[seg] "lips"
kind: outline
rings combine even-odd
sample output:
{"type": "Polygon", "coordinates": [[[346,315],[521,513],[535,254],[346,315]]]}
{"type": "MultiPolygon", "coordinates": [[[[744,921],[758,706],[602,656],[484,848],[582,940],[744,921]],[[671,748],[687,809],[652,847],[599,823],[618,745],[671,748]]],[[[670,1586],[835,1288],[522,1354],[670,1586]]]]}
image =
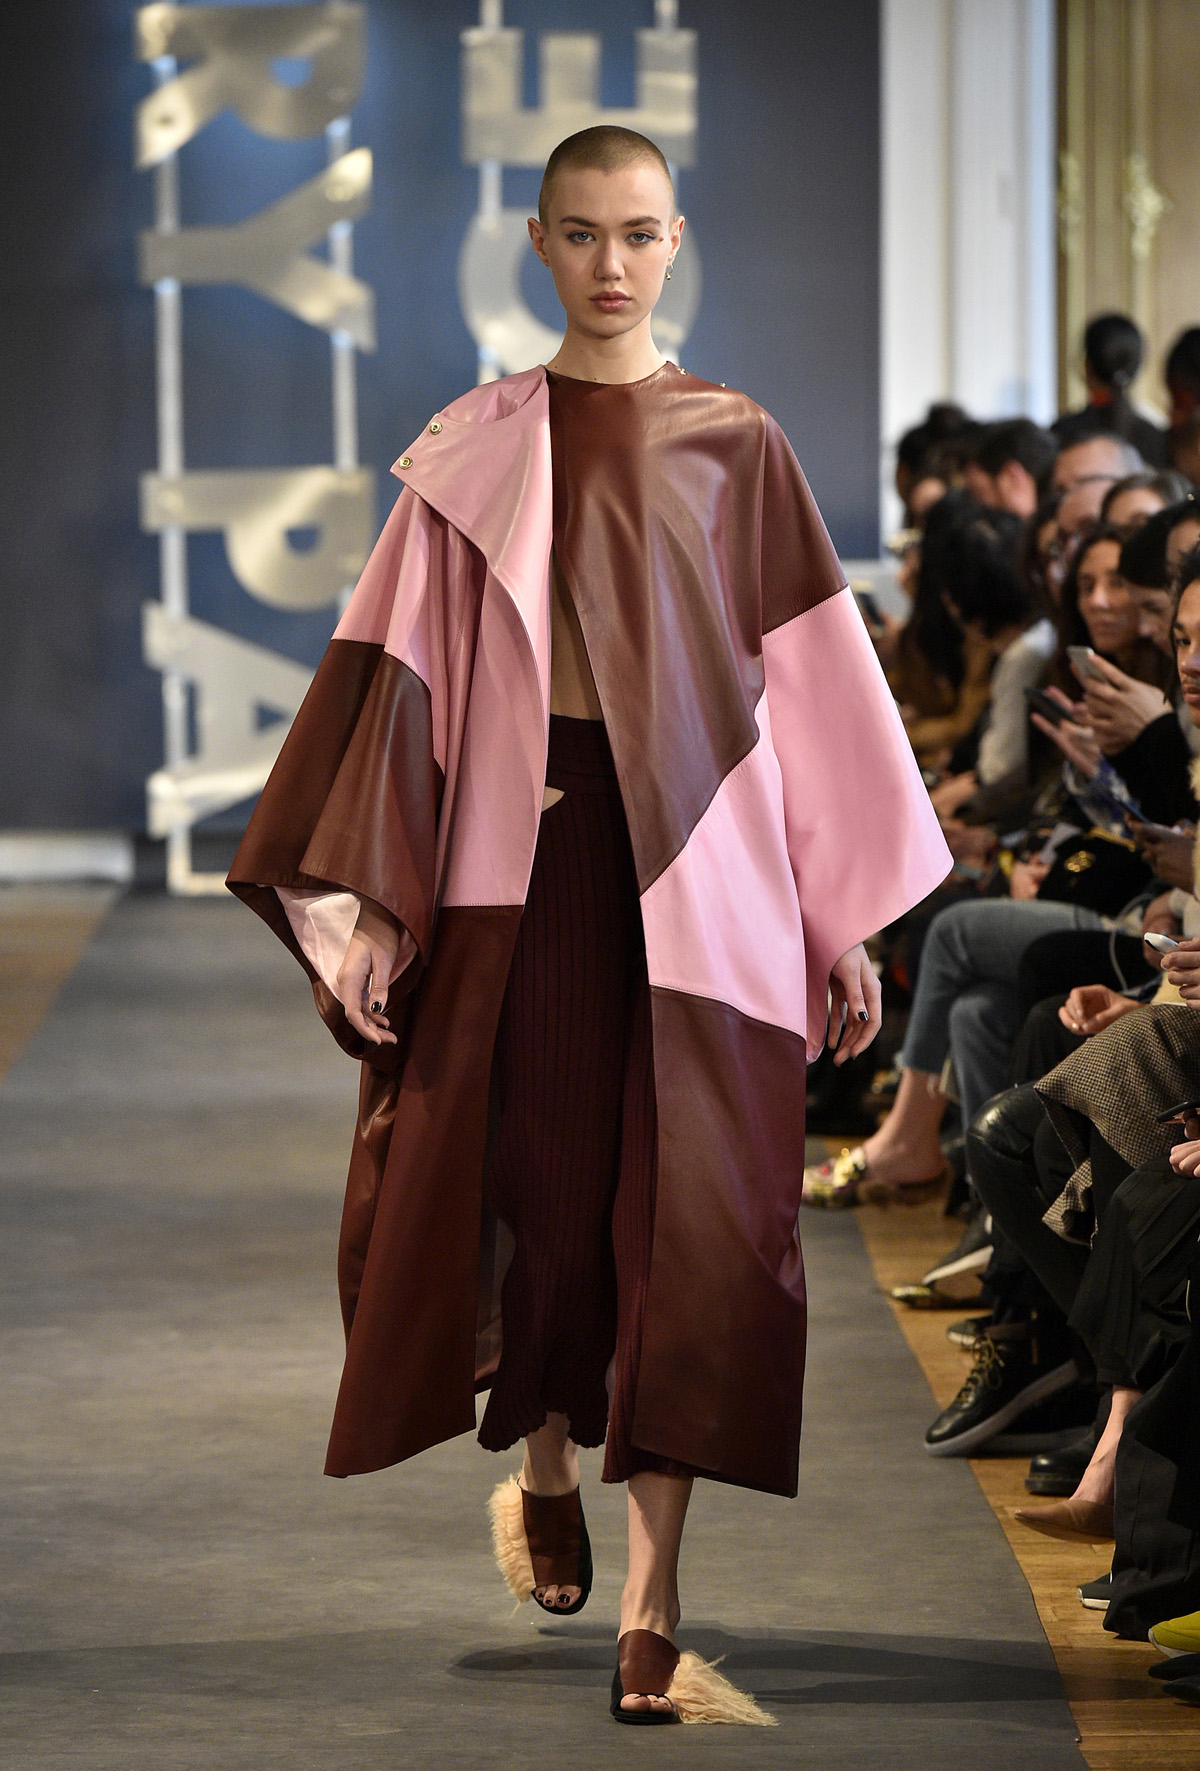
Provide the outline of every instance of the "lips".
{"type": "Polygon", "coordinates": [[[610,294],[590,298],[592,304],[606,310],[616,311],[630,304],[631,297],[622,295],[610,294]]]}

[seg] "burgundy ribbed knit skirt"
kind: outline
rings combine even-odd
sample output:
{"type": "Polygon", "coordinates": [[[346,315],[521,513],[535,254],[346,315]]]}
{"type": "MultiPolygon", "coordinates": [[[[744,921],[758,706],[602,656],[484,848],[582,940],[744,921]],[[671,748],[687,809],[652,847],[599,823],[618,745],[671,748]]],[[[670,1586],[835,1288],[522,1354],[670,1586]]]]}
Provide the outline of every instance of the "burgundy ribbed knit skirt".
{"type": "Polygon", "coordinates": [[[479,1435],[483,1447],[501,1451],[543,1424],[548,1412],[565,1414],[576,1444],[606,1447],[604,1481],[621,1481],[641,1469],[689,1473],[630,1445],[630,1430],[653,1228],[656,1137],[649,992],[635,869],[612,756],[602,722],[551,716],[547,783],[564,796],[543,812],[528,893],[500,1018],[493,1072],[496,1110],[487,1181],[491,1205],[513,1233],[516,1248],[501,1291],[503,1347],[479,1435]]]}

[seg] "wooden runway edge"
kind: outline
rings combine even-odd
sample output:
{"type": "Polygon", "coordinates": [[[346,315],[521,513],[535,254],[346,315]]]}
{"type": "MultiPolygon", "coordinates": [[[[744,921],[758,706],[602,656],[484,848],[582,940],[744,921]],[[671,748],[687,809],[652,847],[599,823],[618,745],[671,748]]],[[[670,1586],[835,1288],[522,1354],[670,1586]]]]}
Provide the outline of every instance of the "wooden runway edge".
{"type": "Polygon", "coordinates": [[[76,966],[93,934],[119,894],[115,886],[82,885],[0,885],[0,1080],[4,1077],[47,1013],[62,986],[76,966]]]}
{"type": "MultiPolygon", "coordinates": [[[[1106,1546],[1074,1546],[1037,1535],[1012,1519],[1012,1509],[1029,1498],[1022,1484],[1029,1464],[1025,1456],[969,1459],[971,1468],[1000,1525],[1026,1579],[1061,1674],[1089,1771],[1194,1771],[1200,1760],[1200,1713],[1166,1697],[1145,1672],[1160,1656],[1149,1644],[1122,1641],[1103,1631],[1102,1614],[1082,1608],[1075,1588],[1107,1571],[1106,1546]]],[[[937,1202],[915,1207],[860,1207],[855,1214],[880,1289],[920,1278],[957,1240],[961,1225],[944,1217],[937,1202]]],[[[954,1397],[969,1367],[967,1354],[946,1339],[946,1328],[956,1320],[975,1313],[968,1305],[957,1311],[914,1311],[891,1302],[896,1319],[929,1384],[935,1404],[930,1419],[954,1397]]]]}

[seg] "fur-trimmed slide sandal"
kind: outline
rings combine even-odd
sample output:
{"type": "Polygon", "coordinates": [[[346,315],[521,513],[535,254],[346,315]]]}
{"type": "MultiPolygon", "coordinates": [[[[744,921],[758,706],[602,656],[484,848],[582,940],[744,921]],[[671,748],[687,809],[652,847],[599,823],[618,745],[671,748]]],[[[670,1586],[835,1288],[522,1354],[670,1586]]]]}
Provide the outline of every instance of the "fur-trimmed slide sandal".
{"type": "Polygon", "coordinates": [[[618,1666],[613,1679],[610,1711],[614,1719],[624,1724],[643,1725],[718,1723],[777,1726],[776,1719],[763,1710],[752,1696],[739,1690],[713,1665],[691,1651],[682,1653],[657,1632],[641,1629],[626,1632],[618,1640],[618,1666]],[[666,1696],[671,1708],[623,1709],[623,1696],[666,1696]]]}
{"type": "Polygon", "coordinates": [[[488,1504],[496,1564],[518,1604],[531,1598],[552,1616],[567,1617],[579,1613],[589,1596],[593,1580],[592,1553],[578,1489],[562,1496],[543,1496],[526,1493],[515,1476],[508,1478],[494,1489],[488,1504]],[[579,1588],[579,1597],[570,1605],[545,1603],[539,1594],[551,1586],[579,1588]]]}

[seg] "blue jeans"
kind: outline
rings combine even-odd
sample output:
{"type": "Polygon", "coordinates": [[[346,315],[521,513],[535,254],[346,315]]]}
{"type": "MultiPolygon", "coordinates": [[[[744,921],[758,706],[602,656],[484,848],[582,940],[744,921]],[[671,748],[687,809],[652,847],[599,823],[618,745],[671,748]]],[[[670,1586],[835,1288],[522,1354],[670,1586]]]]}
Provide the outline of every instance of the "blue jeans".
{"type": "Polygon", "coordinates": [[[906,1068],[940,1075],[948,1055],[952,1060],[964,1125],[969,1125],[986,1101],[1007,1086],[1010,1055],[1020,1024],[1016,986],[1020,962],[1027,947],[1037,938],[1061,930],[1104,930],[1104,918],[1090,910],[1052,902],[989,899],[951,905],[936,915],[925,939],[912,1012],[899,1062],[906,1068]]]}

